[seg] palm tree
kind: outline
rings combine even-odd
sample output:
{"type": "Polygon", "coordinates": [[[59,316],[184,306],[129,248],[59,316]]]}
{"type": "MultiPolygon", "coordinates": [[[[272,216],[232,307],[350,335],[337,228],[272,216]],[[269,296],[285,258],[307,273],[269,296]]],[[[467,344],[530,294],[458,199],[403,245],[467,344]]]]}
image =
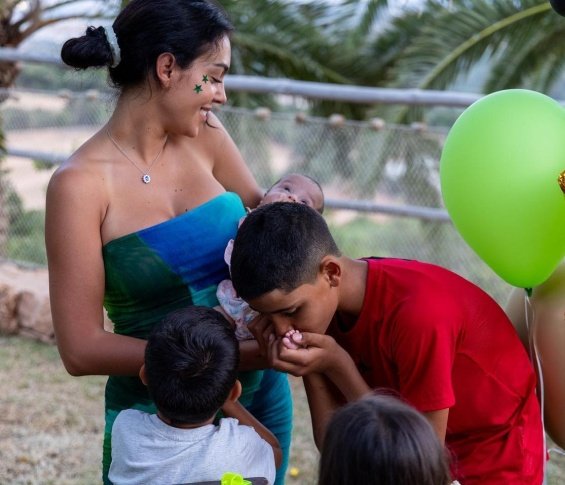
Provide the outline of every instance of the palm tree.
{"type": "MultiPolygon", "coordinates": [[[[565,61],[565,46],[562,41],[565,30],[565,21],[552,11],[550,4],[544,0],[474,0],[470,3],[465,0],[429,0],[421,6],[422,12],[408,12],[404,18],[414,21],[419,14],[422,18],[421,27],[416,29],[410,42],[398,58],[392,73],[394,86],[427,89],[447,89],[481,61],[489,61],[489,71],[479,89],[483,94],[503,89],[521,87],[549,93],[563,72],[565,61]]],[[[402,19],[397,20],[395,27],[403,32],[405,25],[402,19]]],[[[407,113],[403,111],[403,120],[407,113]]]]}

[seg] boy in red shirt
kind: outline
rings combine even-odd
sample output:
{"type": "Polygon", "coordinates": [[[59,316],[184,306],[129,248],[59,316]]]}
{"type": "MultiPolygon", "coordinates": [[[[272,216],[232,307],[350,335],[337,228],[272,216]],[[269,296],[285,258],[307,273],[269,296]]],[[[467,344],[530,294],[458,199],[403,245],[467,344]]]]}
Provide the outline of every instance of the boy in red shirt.
{"type": "Polygon", "coordinates": [[[262,344],[272,367],[303,377],[310,407],[316,444],[320,447],[327,422],[333,410],[345,401],[354,401],[377,388],[393,389],[427,417],[452,454],[452,476],[463,484],[541,484],[543,480],[543,431],[538,400],[535,394],[536,379],[531,363],[508,318],[494,300],[472,283],[439,266],[416,261],[387,258],[352,259],[341,255],[322,217],[314,210],[301,204],[275,203],[258,208],[250,214],[240,228],[234,243],[231,269],[234,286],[239,295],[265,317],[255,322],[253,331],[262,344]]]}

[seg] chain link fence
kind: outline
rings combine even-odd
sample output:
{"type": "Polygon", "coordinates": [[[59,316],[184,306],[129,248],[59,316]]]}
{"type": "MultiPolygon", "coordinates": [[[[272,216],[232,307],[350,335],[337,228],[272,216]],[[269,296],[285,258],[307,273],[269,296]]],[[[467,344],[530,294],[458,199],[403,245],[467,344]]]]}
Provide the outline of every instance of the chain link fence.
{"type": "MultiPolygon", "coordinates": [[[[441,264],[474,281],[502,303],[511,289],[473,253],[450,223],[442,205],[438,168],[442,144],[447,130],[433,129],[417,124],[410,126],[387,125],[380,120],[353,123],[336,114],[326,119],[310,117],[295,111],[270,112],[266,109],[248,110],[224,106],[217,113],[234,139],[261,186],[268,187],[284,173],[298,172],[313,176],[323,186],[327,200],[326,218],[343,252],[352,257],[376,255],[418,259],[441,264]]],[[[113,99],[93,91],[83,93],[11,90],[0,92],[0,109],[8,152],[1,179],[4,197],[0,212],[0,219],[8,220],[7,234],[0,242],[2,256],[27,264],[45,265],[44,220],[45,191],[50,176],[57,165],[105,123],[113,108],[113,99]]]]}

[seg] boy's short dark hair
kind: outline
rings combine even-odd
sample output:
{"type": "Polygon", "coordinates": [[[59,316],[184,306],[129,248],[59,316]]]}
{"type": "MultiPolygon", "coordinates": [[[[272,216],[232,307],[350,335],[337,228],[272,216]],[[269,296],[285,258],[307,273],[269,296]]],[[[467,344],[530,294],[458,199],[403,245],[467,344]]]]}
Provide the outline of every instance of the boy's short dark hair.
{"type": "Polygon", "coordinates": [[[324,219],[317,211],[306,205],[286,202],[277,202],[258,207],[247,216],[238,231],[234,243],[231,264],[231,274],[234,287],[240,297],[249,300],[277,289],[289,292],[306,283],[313,282],[317,276],[321,259],[327,255],[341,255],[324,219]]]}
{"type": "Polygon", "coordinates": [[[197,424],[212,418],[224,403],[236,381],[239,362],[239,346],[233,329],[222,315],[214,309],[200,306],[191,306],[186,308],[174,311],[167,315],[161,323],[155,326],[149,336],[145,353],[145,367],[148,390],[159,411],[174,424],[197,424]]]}

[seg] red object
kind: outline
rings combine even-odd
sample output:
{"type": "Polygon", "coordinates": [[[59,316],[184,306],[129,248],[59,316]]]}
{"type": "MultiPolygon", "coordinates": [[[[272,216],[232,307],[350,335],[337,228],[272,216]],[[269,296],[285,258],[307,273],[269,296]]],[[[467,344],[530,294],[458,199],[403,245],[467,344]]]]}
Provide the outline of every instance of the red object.
{"type": "Polygon", "coordinates": [[[353,356],[362,375],[372,388],[391,388],[422,412],[450,408],[447,426],[446,444],[454,456],[452,465],[453,477],[466,485],[522,484],[535,485],[542,483],[544,457],[542,424],[539,405],[535,392],[536,380],[531,362],[506,314],[492,298],[475,285],[446,269],[422,262],[387,258],[368,260],[368,272],[364,305],[355,326],[345,333],[332,324],[329,333],[353,356]]]}

